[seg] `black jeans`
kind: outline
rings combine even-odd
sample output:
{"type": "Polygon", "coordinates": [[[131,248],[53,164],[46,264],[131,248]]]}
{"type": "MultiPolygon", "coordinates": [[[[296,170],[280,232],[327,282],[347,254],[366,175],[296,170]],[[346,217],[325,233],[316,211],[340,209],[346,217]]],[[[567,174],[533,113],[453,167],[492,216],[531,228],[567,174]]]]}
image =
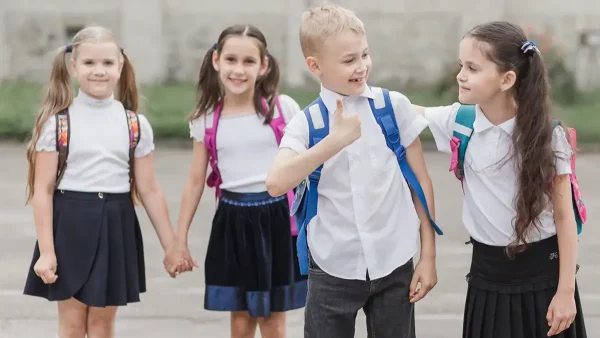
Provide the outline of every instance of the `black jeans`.
{"type": "Polygon", "coordinates": [[[309,267],[308,292],[305,315],[304,338],[353,338],[355,334],[355,322],[358,311],[362,308],[366,316],[367,329],[369,338],[415,338],[414,304],[409,302],[409,289],[414,269],[412,259],[402,266],[393,271],[390,275],[376,280],[369,280],[368,275],[366,281],[341,279],[329,275],[319,268],[311,258],[309,267]]]}

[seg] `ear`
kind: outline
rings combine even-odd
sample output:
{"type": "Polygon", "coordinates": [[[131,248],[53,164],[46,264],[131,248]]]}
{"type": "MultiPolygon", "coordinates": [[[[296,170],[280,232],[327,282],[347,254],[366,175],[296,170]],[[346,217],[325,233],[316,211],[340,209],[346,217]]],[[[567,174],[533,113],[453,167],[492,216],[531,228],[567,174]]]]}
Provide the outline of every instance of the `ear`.
{"type": "Polygon", "coordinates": [[[320,77],[322,73],[320,64],[318,59],[312,56],[310,56],[306,58],[306,64],[309,69],[315,76],[320,77]]]}
{"type": "Polygon", "coordinates": [[[268,56],[265,56],[263,59],[259,73],[259,76],[263,76],[267,72],[269,65],[269,60],[268,56]]]}
{"type": "Polygon", "coordinates": [[[216,50],[214,50],[212,54],[212,60],[213,68],[218,72],[220,67],[219,66],[219,56],[216,50]]]}
{"type": "Polygon", "coordinates": [[[71,57],[69,60],[69,65],[71,69],[71,71],[74,77],[77,77],[76,61],[71,57]]]}
{"type": "Polygon", "coordinates": [[[514,85],[516,81],[516,74],[513,70],[506,72],[502,77],[502,82],[501,80],[500,88],[502,91],[506,91],[512,88],[514,85]]]}

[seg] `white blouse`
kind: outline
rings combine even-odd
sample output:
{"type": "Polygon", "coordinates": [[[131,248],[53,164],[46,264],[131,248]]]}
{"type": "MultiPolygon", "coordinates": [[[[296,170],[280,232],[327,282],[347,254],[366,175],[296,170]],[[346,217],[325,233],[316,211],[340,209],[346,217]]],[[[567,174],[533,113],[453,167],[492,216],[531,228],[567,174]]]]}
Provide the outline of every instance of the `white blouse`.
{"type": "MultiPolygon", "coordinates": [[[[514,240],[514,229],[513,220],[517,216],[513,201],[518,189],[516,165],[513,159],[506,161],[511,150],[512,136],[515,124],[515,117],[499,125],[492,124],[477,106],[476,118],[474,124],[474,130],[465,155],[464,201],[463,205],[462,220],[471,237],[477,241],[489,245],[506,246],[514,240]]],[[[439,151],[450,153],[450,140],[453,134],[454,123],[460,103],[449,106],[427,108],[424,114],[429,123],[439,151]]],[[[556,155],[556,175],[571,174],[570,158],[571,151],[563,128],[555,128],[552,137],[551,146],[556,155]]],[[[552,203],[548,203],[545,209],[540,216],[541,229],[532,229],[527,238],[528,242],[543,240],[556,234],[552,203]]],[[[460,184],[457,179],[457,194],[462,193],[459,188],[460,184]]]]}
{"type": "MultiPolygon", "coordinates": [[[[80,90],[73,103],[69,108],[70,124],[70,132],[69,151],[66,170],[57,189],[63,190],[90,192],[121,193],[130,192],[129,173],[129,140],[127,120],[125,110],[121,102],[115,100],[113,96],[101,100],[90,97],[80,90]]],[[[137,159],[143,157],[154,151],[153,133],[151,125],[144,115],[139,114],[140,139],[134,154],[137,159]]],[[[36,145],[36,151],[56,152],[56,119],[53,115],[43,126],[40,138],[36,145]]]]}
{"type": "MultiPolygon", "coordinates": [[[[261,192],[266,191],[265,181],[270,167],[279,149],[272,128],[264,123],[264,118],[253,111],[243,114],[239,114],[220,117],[216,139],[219,170],[222,178],[221,189],[242,193],[251,192],[261,192]]],[[[205,123],[212,128],[213,118],[212,112],[190,122],[189,126],[191,136],[197,142],[204,142],[205,130],[205,123]]],[[[292,98],[286,95],[279,95],[282,112],[275,108],[275,114],[281,113],[286,123],[290,121],[292,116],[300,110],[298,103],[292,98]]]]}

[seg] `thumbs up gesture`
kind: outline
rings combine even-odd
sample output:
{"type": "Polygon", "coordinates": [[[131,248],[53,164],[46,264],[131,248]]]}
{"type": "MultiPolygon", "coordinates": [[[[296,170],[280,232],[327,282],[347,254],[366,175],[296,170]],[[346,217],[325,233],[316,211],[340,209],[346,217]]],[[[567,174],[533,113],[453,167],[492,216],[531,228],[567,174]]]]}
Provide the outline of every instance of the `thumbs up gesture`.
{"type": "Polygon", "coordinates": [[[361,123],[359,117],[356,113],[345,115],[342,102],[339,98],[337,101],[337,108],[333,116],[333,122],[330,135],[339,140],[344,147],[351,144],[361,136],[361,123]]]}

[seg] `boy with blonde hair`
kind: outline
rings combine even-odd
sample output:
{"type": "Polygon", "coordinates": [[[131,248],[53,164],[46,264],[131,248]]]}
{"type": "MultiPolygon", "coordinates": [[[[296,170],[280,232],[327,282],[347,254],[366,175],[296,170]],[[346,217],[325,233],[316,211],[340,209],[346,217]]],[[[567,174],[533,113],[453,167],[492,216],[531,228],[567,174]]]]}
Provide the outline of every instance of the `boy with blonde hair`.
{"type": "Polygon", "coordinates": [[[434,227],[441,234],[430,215],[428,205],[433,208],[433,192],[418,136],[427,126],[427,121],[413,111],[410,101],[402,94],[365,84],[372,66],[363,23],[352,11],[333,4],[324,4],[310,9],[302,15],[300,39],[307,66],[321,80],[321,91],[318,99],[292,118],[286,129],[279,151],[267,179],[267,189],[271,195],[279,197],[297,185],[296,202],[291,211],[296,214],[300,231],[298,239],[298,254],[302,273],[309,275],[309,288],[305,314],[305,337],[354,338],[356,313],[362,308],[367,315],[368,337],[415,337],[414,320],[414,303],[424,297],[436,283],[434,227]],[[419,233],[421,242],[420,260],[414,270],[412,258],[417,252],[419,233]]]}

